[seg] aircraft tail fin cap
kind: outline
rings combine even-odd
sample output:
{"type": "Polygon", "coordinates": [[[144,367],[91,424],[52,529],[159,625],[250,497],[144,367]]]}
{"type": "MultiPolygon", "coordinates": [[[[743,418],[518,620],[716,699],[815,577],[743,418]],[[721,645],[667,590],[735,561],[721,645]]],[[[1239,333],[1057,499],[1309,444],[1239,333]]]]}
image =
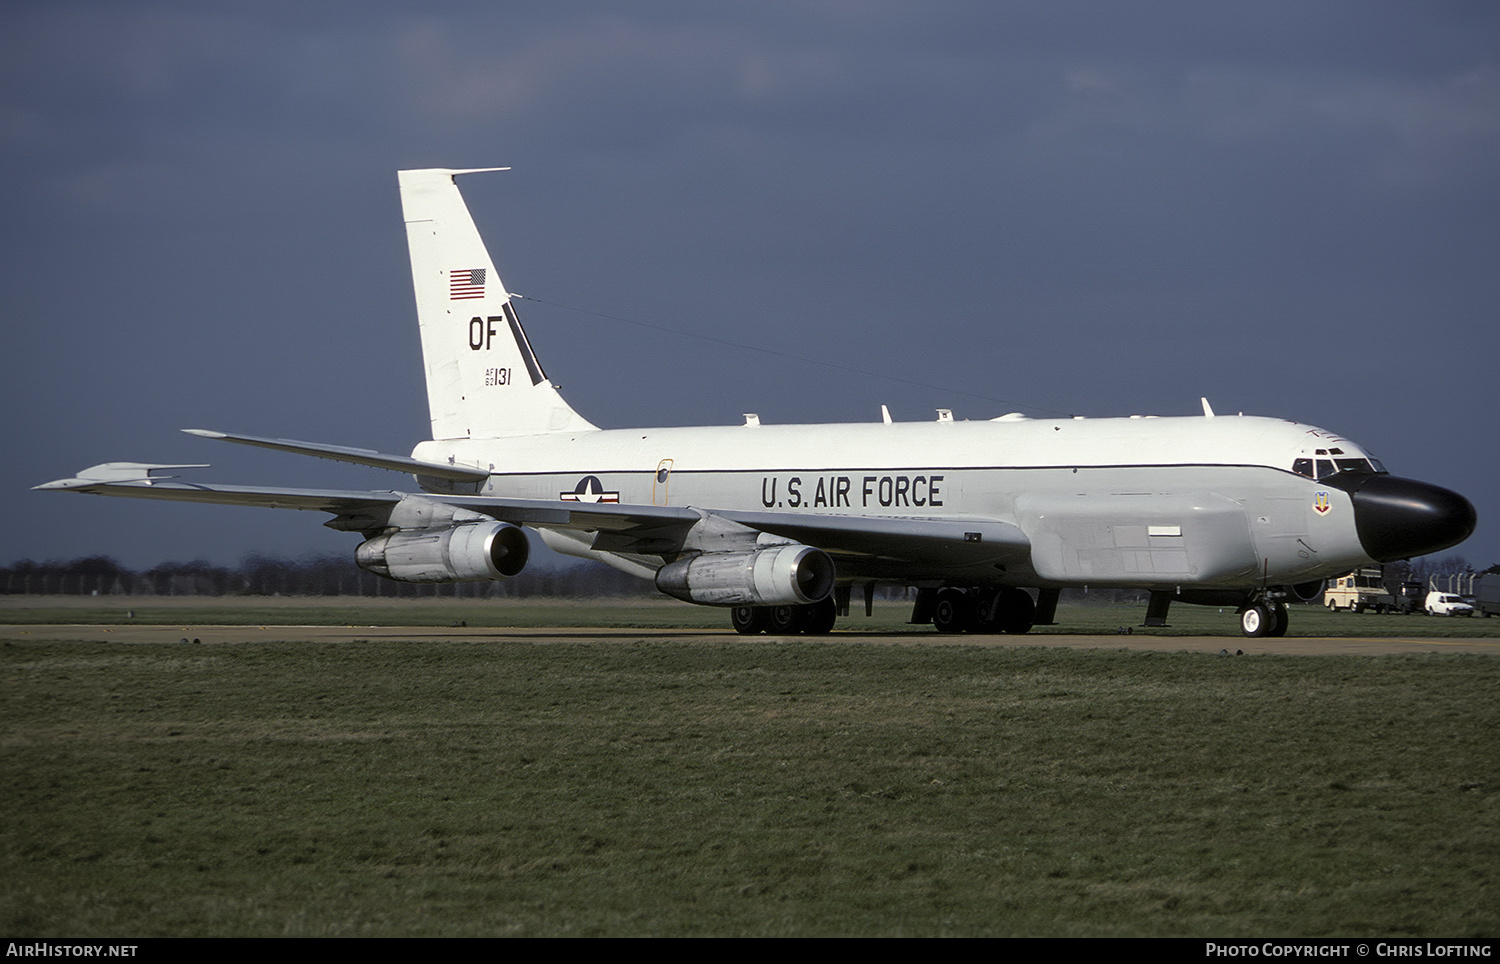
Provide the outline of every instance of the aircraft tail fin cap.
{"type": "Polygon", "coordinates": [[[438,168],[397,172],[408,241],[434,439],[489,438],[595,428],[572,409],[546,377],[530,345],[505,288],[456,185],[456,175],[508,170],[504,168],[447,169],[438,168]]]}

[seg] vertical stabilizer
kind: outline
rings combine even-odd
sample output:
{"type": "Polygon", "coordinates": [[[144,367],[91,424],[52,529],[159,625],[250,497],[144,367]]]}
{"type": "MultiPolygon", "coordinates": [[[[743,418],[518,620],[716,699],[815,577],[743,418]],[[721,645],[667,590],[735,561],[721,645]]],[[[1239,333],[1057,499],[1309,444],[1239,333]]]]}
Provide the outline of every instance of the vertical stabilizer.
{"type": "Polygon", "coordinates": [[[595,428],[568,405],[545,376],[531,348],[514,309],[454,180],[456,175],[506,168],[465,170],[433,169],[398,172],[421,335],[433,439],[487,438],[595,428]]]}

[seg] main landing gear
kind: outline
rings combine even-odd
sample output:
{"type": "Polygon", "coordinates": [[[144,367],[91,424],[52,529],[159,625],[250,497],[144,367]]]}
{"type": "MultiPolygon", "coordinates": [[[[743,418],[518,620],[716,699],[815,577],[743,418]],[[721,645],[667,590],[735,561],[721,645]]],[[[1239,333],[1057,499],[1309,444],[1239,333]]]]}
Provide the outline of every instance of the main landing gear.
{"type": "MultiPolygon", "coordinates": [[[[1055,589],[1040,589],[1036,598],[1024,589],[1012,587],[946,587],[919,589],[911,620],[913,624],[930,623],[941,633],[951,634],[967,632],[1025,634],[1036,624],[1051,625],[1055,614],[1059,591],[1055,589]]],[[[745,635],[768,633],[775,635],[820,635],[830,633],[841,611],[847,614],[848,592],[842,588],[820,602],[806,605],[765,606],[739,606],[731,608],[731,623],[736,632],[745,635]]],[[[866,588],[866,615],[870,611],[872,589],[866,588]]]]}
{"type": "Polygon", "coordinates": [[[820,635],[829,633],[833,629],[837,616],[837,602],[830,596],[819,602],[805,605],[762,606],[736,606],[731,611],[731,621],[734,629],[740,634],[751,635],[767,632],[773,635],[788,635],[801,634],[820,635]]]}
{"type": "Polygon", "coordinates": [[[910,622],[915,623],[931,622],[939,633],[952,634],[967,632],[1025,634],[1039,621],[1050,622],[1050,612],[1043,621],[1038,619],[1038,606],[1027,591],[1015,587],[991,588],[972,588],[946,587],[939,590],[920,590],[910,622]]]}

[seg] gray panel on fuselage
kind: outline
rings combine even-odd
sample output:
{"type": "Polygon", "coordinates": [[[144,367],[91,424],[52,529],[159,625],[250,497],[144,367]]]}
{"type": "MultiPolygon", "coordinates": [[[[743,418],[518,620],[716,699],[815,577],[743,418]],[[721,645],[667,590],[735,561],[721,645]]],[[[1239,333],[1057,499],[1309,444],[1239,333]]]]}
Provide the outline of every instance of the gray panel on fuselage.
{"type": "Polygon", "coordinates": [[[1032,564],[1041,579],[1062,583],[1157,583],[1174,580],[1210,584],[1255,573],[1257,560],[1243,505],[1210,492],[1186,492],[1177,494],[1099,495],[1024,494],[1018,501],[1017,512],[1032,541],[1032,564]]]}

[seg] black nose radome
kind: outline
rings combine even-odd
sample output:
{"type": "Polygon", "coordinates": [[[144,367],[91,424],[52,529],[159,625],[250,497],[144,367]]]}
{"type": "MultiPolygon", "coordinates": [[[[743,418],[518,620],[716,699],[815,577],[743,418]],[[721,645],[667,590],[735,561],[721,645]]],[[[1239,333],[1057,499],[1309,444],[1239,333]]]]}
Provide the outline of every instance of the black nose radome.
{"type": "Polygon", "coordinates": [[[1375,561],[1386,562],[1432,553],[1458,544],[1468,537],[1476,527],[1477,515],[1471,503],[1459,494],[1432,484],[1381,474],[1341,473],[1321,481],[1325,484],[1348,492],[1353,500],[1356,528],[1363,549],[1375,561]]]}

